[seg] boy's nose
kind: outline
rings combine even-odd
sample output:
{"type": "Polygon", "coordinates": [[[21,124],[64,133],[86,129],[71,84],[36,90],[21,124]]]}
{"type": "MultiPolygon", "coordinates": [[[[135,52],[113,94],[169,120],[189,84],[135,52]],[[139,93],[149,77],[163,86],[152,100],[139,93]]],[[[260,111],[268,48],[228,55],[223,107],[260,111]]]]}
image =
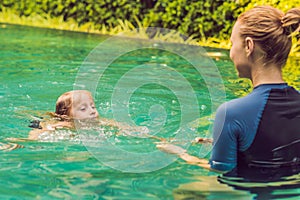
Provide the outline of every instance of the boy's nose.
{"type": "Polygon", "coordinates": [[[90,115],[96,117],[98,114],[95,108],[90,108],[90,115]]]}
{"type": "Polygon", "coordinates": [[[96,113],[96,111],[95,110],[91,108],[90,110],[90,114],[93,115],[97,114],[96,113]]]}

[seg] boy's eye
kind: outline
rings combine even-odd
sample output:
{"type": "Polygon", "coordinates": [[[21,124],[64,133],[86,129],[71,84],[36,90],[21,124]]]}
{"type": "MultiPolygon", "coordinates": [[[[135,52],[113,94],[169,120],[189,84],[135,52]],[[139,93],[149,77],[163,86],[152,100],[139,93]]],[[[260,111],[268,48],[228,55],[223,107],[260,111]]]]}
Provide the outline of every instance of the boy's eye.
{"type": "Polygon", "coordinates": [[[79,109],[82,111],[85,111],[86,109],[87,108],[83,107],[79,109]]]}

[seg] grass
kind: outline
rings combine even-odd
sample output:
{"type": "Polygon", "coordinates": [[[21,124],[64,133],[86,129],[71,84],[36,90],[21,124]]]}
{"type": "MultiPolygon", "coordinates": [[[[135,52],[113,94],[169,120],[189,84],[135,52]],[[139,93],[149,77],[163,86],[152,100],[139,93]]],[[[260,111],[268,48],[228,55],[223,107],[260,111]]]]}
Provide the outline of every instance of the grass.
{"type": "Polygon", "coordinates": [[[94,24],[86,24],[83,26],[78,26],[75,21],[70,20],[66,22],[65,20],[64,22],[63,17],[60,17],[52,18],[49,16],[43,16],[35,14],[33,14],[29,16],[20,16],[11,10],[4,7],[2,7],[2,12],[0,12],[0,23],[6,23],[37,27],[48,28],[63,30],[67,30],[74,31],[84,32],[101,33],[101,31],[95,29],[93,25],[94,24]]]}
{"type": "Polygon", "coordinates": [[[102,25],[100,29],[95,27],[94,23],[86,23],[80,26],[73,20],[64,21],[62,16],[60,17],[51,17],[50,15],[40,16],[42,15],[33,14],[29,16],[20,16],[12,10],[2,7],[2,12],[0,12],[0,23],[18,24],[19,25],[47,28],[63,30],[82,32],[109,35],[113,35],[120,34],[127,37],[137,37],[143,39],[148,39],[161,40],[170,42],[183,43],[197,45],[213,47],[220,48],[229,49],[229,45],[228,41],[221,41],[217,39],[213,38],[197,40],[192,37],[183,38],[181,34],[174,30],[170,30],[167,34],[163,34],[158,32],[150,37],[146,31],[146,27],[149,27],[149,24],[143,23],[136,18],[136,23],[138,27],[136,27],[130,22],[126,20],[125,21],[119,20],[119,25],[115,27],[110,27],[102,25]]]}

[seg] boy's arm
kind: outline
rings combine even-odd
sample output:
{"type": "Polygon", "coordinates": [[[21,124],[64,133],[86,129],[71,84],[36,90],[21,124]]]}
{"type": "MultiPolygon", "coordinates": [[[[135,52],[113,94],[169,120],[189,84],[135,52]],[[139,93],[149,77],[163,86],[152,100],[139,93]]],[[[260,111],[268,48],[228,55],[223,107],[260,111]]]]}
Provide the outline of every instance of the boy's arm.
{"type": "Polygon", "coordinates": [[[40,128],[38,129],[36,128],[30,131],[28,137],[29,140],[38,140],[39,135],[45,132],[49,132],[54,131],[57,129],[69,128],[68,129],[74,128],[74,126],[71,122],[67,122],[63,121],[62,122],[52,123],[41,122],[40,124],[40,128]]]}

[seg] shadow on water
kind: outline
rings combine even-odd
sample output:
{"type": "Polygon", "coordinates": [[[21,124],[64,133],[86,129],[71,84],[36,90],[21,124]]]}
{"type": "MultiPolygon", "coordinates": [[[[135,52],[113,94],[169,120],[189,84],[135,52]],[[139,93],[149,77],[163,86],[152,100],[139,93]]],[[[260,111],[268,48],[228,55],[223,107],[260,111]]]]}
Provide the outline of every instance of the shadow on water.
{"type": "Polygon", "coordinates": [[[254,194],[256,199],[273,199],[298,197],[298,199],[300,195],[300,173],[297,174],[293,175],[284,177],[270,181],[263,181],[249,180],[241,178],[224,176],[223,177],[219,177],[219,181],[230,186],[231,186],[236,189],[239,190],[247,191],[253,194],[254,194]]]}
{"type": "Polygon", "coordinates": [[[213,176],[200,177],[196,177],[197,181],[181,185],[173,191],[174,198],[183,200],[184,199],[264,199],[299,199],[300,195],[300,174],[296,174],[276,181],[264,182],[258,182],[246,180],[242,178],[232,177],[227,177],[221,176],[217,177],[213,176]]]}

